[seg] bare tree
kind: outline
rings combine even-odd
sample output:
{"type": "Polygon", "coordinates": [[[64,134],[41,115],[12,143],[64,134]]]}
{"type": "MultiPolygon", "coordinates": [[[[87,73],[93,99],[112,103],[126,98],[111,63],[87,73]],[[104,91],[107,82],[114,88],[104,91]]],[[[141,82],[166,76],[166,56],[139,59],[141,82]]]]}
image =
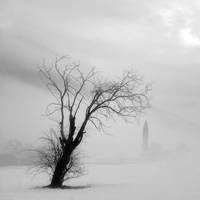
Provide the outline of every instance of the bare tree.
{"type": "Polygon", "coordinates": [[[55,99],[56,100],[47,106],[46,114],[50,117],[55,116],[58,118],[59,130],[58,139],[60,143],[59,156],[58,161],[54,164],[53,173],[50,186],[53,187],[62,187],[63,182],[65,179],[66,175],[69,171],[67,167],[70,161],[70,157],[73,152],[81,142],[86,132],[86,127],[89,123],[99,130],[104,128],[105,123],[104,119],[108,119],[118,117],[125,119],[136,116],[149,106],[148,99],[148,95],[149,87],[144,85],[142,78],[135,73],[130,71],[124,72],[121,78],[119,78],[113,81],[106,81],[101,79],[97,79],[97,74],[93,68],[87,73],[83,73],[80,69],[80,64],[72,61],[66,57],[61,57],[56,59],[55,63],[51,67],[47,67],[44,63],[40,69],[40,73],[45,80],[47,87],[55,99]],[[66,125],[68,125],[68,130],[66,129],[66,125]]]}
{"type": "MultiPolygon", "coordinates": [[[[33,163],[34,170],[38,173],[42,172],[43,173],[44,172],[48,174],[50,178],[52,177],[56,167],[63,154],[61,144],[59,138],[54,129],[51,129],[50,132],[41,138],[43,142],[41,146],[34,150],[35,153],[36,151],[36,158],[33,163]]],[[[82,164],[80,161],[80,154],[79,150],[76,149],[70,156],[70,160],[66,167],[66,171],[69,173],[65,173],[64,181],[82,176],[84,173],[84,169],[82,164]]]]}

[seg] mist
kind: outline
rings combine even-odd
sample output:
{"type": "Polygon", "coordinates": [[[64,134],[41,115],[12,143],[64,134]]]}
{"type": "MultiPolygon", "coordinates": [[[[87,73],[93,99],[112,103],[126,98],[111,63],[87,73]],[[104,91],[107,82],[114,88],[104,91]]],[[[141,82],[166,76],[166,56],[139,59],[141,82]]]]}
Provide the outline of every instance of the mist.
{"type": "MultiPolygon", "coordinates": [[[[142,76],[146,84],[151,82],[152,88],[150,99],[151,107],[137,118],[128,123],[120,119],[105,121],[107,127],[105,132],[100,132],[91,127],[87,128],[88,135],[84,139],[80,147],[84,162],[88,164],[92,171],[88,179],[81,179],[81,183],[92,182],[100,193],[97,185],[118,184],[114,172],[120,173],[120,169],[129,171],[136,169],[132,177],[137,179],[136,171],[140,174],[144,173],[146,178],[140,180],[148,194],[152,188],[148,190],[150,180],[156,173],[153,169],[157,169],[158,181],[162,181],[163,173],[170,174],[170,178],[164,177],[161,192],[166,193],[165,187],[170,186],[173,172],[176,179],[180,194],[173,190],[169,189],[170,196],[165,199],[178,199],[183,196],[181,190],[188,186],[195,188],[199,186],[199,167],[200,137],[199,133],[200,127],[199,119],[200,101],[200,85],[199,78],[200,70],[199,66],[200,32],[198,25],[200,17],[200,4],[198,0],[187,1],[174,0],[165,1],[152,0],[147,2],[143,0],[139,1],[132,0],[104,1],[88,0],[82,1],[78,0],[74,1],[51,1],[0,0],[0,130],[0,166],[7,166],[3,169],[11,170],[10,166],[30,165],[31,159],[27,161],[34,154],[20,154],[26,150],[41,144],[41,137],[52,128],[57,125],[45,115],[46,106],[52,101],[52,97],[39,74],[39,69],[45,61],[48,66],[52,65],[56,57],[67,55],[73,60],[79,62],[83,73],[94,67],[100,76],[109,79],[121,76],[125,70],[133,70],[142,76]],[[144,121],[148,121],[148,151],[143,153],[142,146],[144,121]],[[99,182],[94,184],[95,170],[99,173],[112,174],[109,180],[96,177],[99,182]],[[147,165],[152,171],[151,176],[147,172],[147,165]],[[190,182],[181,187],[181,181],[190,182]],[[178,168],[184,167],[182,171],[178,174],[178,168]],[[145,171],[138,171],[139,166],[145,171]],[[188,163],[194,163],[195,167],[188,163]]],[[[190,189],[186,196],[190,199],[198,199],[200,195],[195,189],[190,189]]],[[[120,184],[132,182],[140,192],[142,190],[125,175],[120,184]]],[[[155,193],[149,199],[159,199],[163,195],[155,193]]],[[[140,200],[148,198],[138,193],[136,189],[135,194],[140,200]]],[[[3,173],[0,168],[0,177],[3,173]]],[[[14,176],[18,176],[13,172],[14,176]]]]}

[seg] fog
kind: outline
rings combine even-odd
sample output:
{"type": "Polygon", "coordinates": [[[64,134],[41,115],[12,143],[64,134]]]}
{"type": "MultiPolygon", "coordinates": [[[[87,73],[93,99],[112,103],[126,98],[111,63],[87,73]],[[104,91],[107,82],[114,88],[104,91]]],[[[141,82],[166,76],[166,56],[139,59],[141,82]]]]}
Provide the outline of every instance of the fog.
{"type": "MultiPolygon", "coordinates": [[[[128,125],[114,124],[107,130],[116,140],[124,138],[132,138],[124,142],[124,147],[129,140],[131,148],[138,145],[144,119],[149,121],[152,140],[166,145],[182,143],[198,143],[199,135],[198,111],[200,107],[199,100],[199,58],[198,54],[200,42],[198,26],[199,14],[199,2],[194,0],[190,2],[184,1],[163,1],[139,2],[126,0],[114,2],[110,1],[88,1],[84,2],[78,1],[73,2],[65,1],[44,1],[40,2],[30,1],[1,1],[0,36],[0,60],[1,103],[0,108],[1,112],[0,121],[1,141],[8,140],[14,138],[25,142],[36,141],[43,131],[49,129],[49,122],[42,115],[46,106],[49,102],[49,97],[39,76],[37,65],[41,64],[43,59],[52,62],[56,55],[71,55],[73,59],[81,61],[84,69],[93,66],[104,75],[119,75],[126,69],[134,69],[144,76],[145,80],[153,83],[152,98],[152,107],[146,116],[142,116],[140,121],[128,125]]],[[[94,133],[93,137],[98,141],[105,137],[105,143],[110,140],[106,135],[94,133]]],[[[93,146],[99,146],[98,142],[93,146]]]]}
{"type": "MultiPolygon", "coordinates": [[[[158,169],[158,176],[164,172],[160,171],[162,162],[167,163],[177,172],[178,167],[185,164],[185,182],[192,171],[192,166],[187,163],[194,162],[199,166],[200,138],[199,132],[200,88],[199,76],[200,72],[199,64],[200,36],[199,22],[200,18],[200,2],[196,0],[187,1],[183,0],[168,0],[160,1],[156,0],[144,1],[126,0],[92,1],[88,0],[82,1],[54,0],[33,1],[17,0],[0,0],[0,132],[0,164],[29,164],[21,160],[27,159],[27,155],[19,157],[19,152],[40,144],[40,139],[46,131],[56,126],[54,122],[44,116],[46,106],[51,103],[52,97],[38,73],[38,68],[44,60],[51,65],[57,56],[70,55],[73,60],[80,61],[82,70],[86,71],[95,66],[99,74],[107,79],[120,76],[124,70],[134,70],[144,77],[145,83],[152,83],[151,100],[151,108],[136,119],[132,119],[129,124],[120,119],[106,122],[106,133],[99,132],[90,126],[87,130],[87,135],[81,145],[82,156],[86,163],[105,164],[116,164],[114,171],[119,172],[118,164],[139,163],[145,171],[147,165],[158,169]],[[142,140],[143,128],[145,119],[148,123],[149,133],[149,146],[147,153],[142,152],[142,140]],[[12,161],[7,162],[5,155],[12,161]],[[177,163],[180,159],[182,163],[177,163]],[[17,161],[13,161],[16,157],[17,161]]],[[[199,185],[198,175],[199,172],[196,167],[192,175],[195,187],[199,185]]],[[[92,167],[94,173],[95,169],[104,170],[97,167],[92,167]]],[[[191,189],[187,197],[193,194],[191,189]]],[[[143,180],[147,183],[151,178],[143,180]]],[[[112,172],[111,165],[107,168],[112,172]]],[[[167,185],[172,181],[167,179],[167,185]]],[[[92,175],[85,181],[91,180],[92,175]]],[[[176,194],[174,190],[169,194],[176,194]]]]}
{"type": "Polygon", "coordinates": [[[120,0],[99,1],[95,0],[76,1],[58,0],[29,1],[21,0],[0,0],[0,143],[0,198],[24,199],[49,199],[53,198],[66,199],[103,199],[144,199],[199,199],[199,178],[200,126],[199,122],[200,98],[199,68],[200,32],[199,26],[200,14],[200,2],[196,0],[189,1],[183,0],[152,0],[148,1],[120,0]],[[29,150],[41,144],[41,136],[57,125],[44,115],[46,106],[52,101],[52,97],[38,73],[38,67],[45,61],[50,65],[54,62],[55,57],[69,55],[73,60],[81,62],[81,71],[88,71],[91,67],[95,67],[101,77],[111,79],[122,75],[124,70],[134,70],[144,77],[145,83],[152,83],[151,100],[151,108],[129,123],[117,118],[113,121],[104,121],[107,127],[105,132],[100,132],[89,126],[85,137],[80,147],[81,158],[88,171],[84,177],[68,183],[70,184],[88,186],[85,190],[58,191],[57,192],[31,190],[38,186],[47,184],[47,177],[42,174],[34,178],[22,165],[30,165],[35,155],[29,150]],[[145,152],[143,148],[143,127],[146,119],[148,126],[148,147],[145,152]]]}

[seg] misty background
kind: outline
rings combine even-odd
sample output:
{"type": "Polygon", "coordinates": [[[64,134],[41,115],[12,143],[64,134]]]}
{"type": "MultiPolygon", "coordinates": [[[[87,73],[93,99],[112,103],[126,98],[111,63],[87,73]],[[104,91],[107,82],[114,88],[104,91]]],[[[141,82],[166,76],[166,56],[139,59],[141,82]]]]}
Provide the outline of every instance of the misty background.
{"type": "Polygon", "coordinates": [[[120,120],[109,124],[106,130],[108,134],[100,133],[93,129],[88,131],[89,135],[82,144],[86,156],[99,160],[130,160],[140,155],[142,144],[142,131],[144,120],[148,121],[149,126],[150,142],[154,148],[160,151],[170,152],[170,155],[175,154],[183,147],[189,151],[198,151],[200,123],[199,124],[200,96],[199,68],[200,60],[199,56],[200,50],[200,29],[198,25],[200,18],[200,1],[194,0],[190,1],[182,0],[166,0],[162,1],[154,0],[145,1],[127,0],[104,0],[100,1],[82,0],[68,1],[69,0],[50,1],[0,0],[0,127],[0,162],[4,163],[3,157],[7,154],[17,156],[18,152],[38,144],[43,133],[53,127],[54,123],[50,121],[43,115],[47,104],[51,102],[51,97],[38,74],[38,67],[44,59],[51,64],[54,60],[56,55],[70,55],[73,59],[81,62],[84,70],[95,66],[97,71],[102,75],[109,77],[119,76],[125,69],[134,69],[144,76],[145,82],[152,82],[151,102],[152,108],[138,120],[128,124],[120,120]],[[103,147],[106,153],[102,152],[103,147]]]}

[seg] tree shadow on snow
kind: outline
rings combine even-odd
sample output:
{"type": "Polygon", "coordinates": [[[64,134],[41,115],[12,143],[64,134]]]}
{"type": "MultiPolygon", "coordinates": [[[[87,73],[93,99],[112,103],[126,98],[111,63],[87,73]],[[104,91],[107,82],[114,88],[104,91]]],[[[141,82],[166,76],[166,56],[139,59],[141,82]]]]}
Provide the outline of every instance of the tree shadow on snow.
{"type": "Polygon", "coordinates": [[[67,189],[74,190],[78,190],[90,188],[93,186],[90,184],[86,184],[88,185],[80,185],[70,186],[64,185],[61,187],[55,188],[48,185],[46,186],[39,186],[32,188],[35,189],[67,189]]]}

